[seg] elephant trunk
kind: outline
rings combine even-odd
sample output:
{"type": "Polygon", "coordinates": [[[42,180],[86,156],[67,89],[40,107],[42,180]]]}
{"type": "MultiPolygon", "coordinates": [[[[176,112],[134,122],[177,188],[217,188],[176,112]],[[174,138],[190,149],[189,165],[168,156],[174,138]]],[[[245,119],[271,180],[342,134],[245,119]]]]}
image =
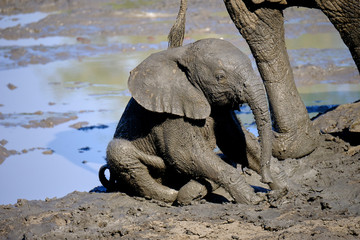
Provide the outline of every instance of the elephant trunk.
{"type": "Polygon", "coordinates": [[[270,161],[272,154],[272,135],[271,119],[268,102],[267,95],[263,84],[260,79],[258,79],[254,76],[250,77],[244,85],[244,90],[245,100],[249,105],[253,113],[256,123],[259,135],[260,145],[261,149],[261,153],[260,162],[262,182],[267,183],[273,183],[270,171],[270,161]]]}

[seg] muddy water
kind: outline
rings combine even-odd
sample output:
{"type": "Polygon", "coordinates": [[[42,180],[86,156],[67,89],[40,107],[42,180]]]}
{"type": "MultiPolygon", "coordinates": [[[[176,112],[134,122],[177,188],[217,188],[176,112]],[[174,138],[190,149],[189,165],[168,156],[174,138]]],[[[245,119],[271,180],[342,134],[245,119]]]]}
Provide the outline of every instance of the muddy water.
{"type": "Polygon", "coordinates": [[[42,12],[33,12],[35,13],[18,14],[6,16],[2,16],[0,26],[0,28],[5,29],[5,28],[14,27],[18,25],[23,26],[27,24],[39,21],[47,16],[49,14],[42,12]]]}
{"type": "MultiPolygon", "coordinates": [[[[160,34],[128,35],[121,34],[105,36],[99,35],[81,37],[77,36],[49,35],[42,33],[41,37],[7,38],[0,38],[0,141],[4,157],[0,159],[0,204],[13,203],[19,198],[34,199],[42,199],[62,196],[74,190],[87,191],[100,184],[97,177],[97,170],[104,162],[106,144],[111,138],[119,118],[130,96],[126,84],[129,71],[133,68],[151,53],[166,48],[166,31],[160,34]]],[[[330,24],[315,12],[305,12],[301,9],[288,12],[286,25],[287,31],[287,44],[299,91],[312,116],[332,105],[355,101],[360,98],[359,78],[350,54],[330,24]],[[315,28],[308,27],[313,23],[315,21],[315,28]],[[326,28],[320,32],[314,30],[326,28]]],[[[189,32],[185,42],[207,37],[221,37],[230,41],[250,55],[250,52],[228,19],[223,10],[211,17],[221,19],[208,25],[202,23],[191,25],[191,14],[188,22],[189,32]],[[228,28],[220,29],[221,23],[228,23],[228,28]],[[210,31],[218,28],[226,34],[210,31]]],[[[43,20],[50,13],[35,13],[4,16],[0,16],[0,30],[25,27],[43,20]]],[[[253,119],[248,108],[243,107],[239,116],[247,127],[256,133],[253,119]]],[[[137,22],[131,23],[128,28],[136,26],[137,22]]],[[[154,23],[154,31],[159,26],[154,23]]],[[[92,31],[102,31],[93,27],[92,31]]],[[[170,19],[175,17],[169,14],[170,19]]]]}
{"type": "Polygon", "coordinates": [[[18,152],[5,160],[0,167],[0,185],[3,193],[0,198],[0,203],[13,202],[18,198],[25,198],[34,199],[55,196],[61,196],[73,190],[87,190],[99,184],[96,176],[98,167],[104,162],[104,153],[107,143],[111,137],[114,130],[114,125],[129,97],[126,87],[126,74],[141,57],[136,54],[129,54],[128,59],[124,56],[99,57],[85,60],[81,62],[72,60],[61,62],[55,62],[44,65],[32,65],[22,68],[1,71],[1,111],[3,117],[0,121],[1,139],[7,140],[6,148],[18,152]],[[95,126],[106,126],[101,128],[79,130],[68,126],[82,122],[78,127],[95,126]],[[17,87],[11,91],[6,85],[10,83],[17,87]],[[44,120],[51,118],[48,125],[42,125],[44,120]],[[115,64],[120,60],[122,64],[115,64]]]}
{"type": "Polygon", "coordinates": [[[126,84],[129,71],[133,68],[143,59],[151,53],[150,51],[138,52],[134,51],[115,55],[107,55],[77,60],[73,60],[52,62],[45,65],[34,65],[1,71],[0,95],[1,97],[0,138],[6,140],[5,149],[17,151],[0,164],[0,189],[5,194],[0,194],[0,203],[15,202],[17,198],[40,199],[47,197],[62,196],[73,190],[86,191],[100,184],[97,179],[97,171],[104,162],[105,151],[107,143],[111,138],[119,118],[130,96],[126,84]],[[10,89],[9,83],[15,87],[10,89]]]}

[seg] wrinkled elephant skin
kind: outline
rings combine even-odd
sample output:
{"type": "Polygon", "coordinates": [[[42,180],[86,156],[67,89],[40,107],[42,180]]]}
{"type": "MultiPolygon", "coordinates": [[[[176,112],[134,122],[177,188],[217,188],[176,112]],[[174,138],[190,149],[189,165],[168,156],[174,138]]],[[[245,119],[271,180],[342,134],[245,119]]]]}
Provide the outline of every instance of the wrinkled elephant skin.
{"type": "Polygon", "coordinates": [[[118,176],[119,182],[128,186],[139,196],[148,197],[168,202],[175,202],[179,190],[179,201],[189,202],[189,198],[203,197],[205,188],[193,183],[192,179],[203,183],[209,181],[225,188],[238,203],[255,204],[262,200],[244,180],[237,170],[219,157],[213,150],[217,144],[224,154],[235,161],[248,165],[261,174],[263,182],[268,183],[272,186],[280,186],[272,176],[270,166],[272,136],[270,113],[265,89],[260,79],[253,72],[250,61],[245,54],[228,42],[217,39],[204,39],[182,47],[173,48],[151,55],[131,72],[128,84],[133,97],[129,102],[119,122],[113,139],[109,144],[107,150],[107,162],[112,175],[118,176]],[[239,104],[247,102],[254,114],[259,133],[259,142],[246,136],[234,115],[233,111],[239,104]],[[258,150],[254,155],[254,149],[258,150]]]}
{"type": "MultiPolygon", "coordinates": [[[[310,153],[317,147],[319,140],[319,134],[311,122],[304,104],[301,99],[296,87],[285,44],[283,10],[288,7],[299,6],[317,8],[323,11],[339,32],[344,42],[348,47],[358,68],[360,67],[360,5],[358,0],[311,0],[307,1],[303,0],[223,0],[231,18],[241,34],[248,43],[256,62],[267,92],[273,119],[274,134],[273,149],[273,155],[279,159],[294,158],[300,158],[310,153]]],[[[182,0],[180,10],[175,23],[169,34],[169,47],[180,46],[184,37],[180,34],[185,32],[185,16],[187,1],[182,0]]]]}
{"type": "Polygon", "coordinates": [[[275,1],[271,0],[261,1],[252,1],[253,3],[244,0],[223,0],[232,19],[239,31],[248,43],[255,58],[267,91],[274,121],[275,133],[275,140],[273,146],[273,155],[280,159],[291,158],[298,158],[308,154],[314,150],[318,143],[318,134],[310,121],[305,107],[296,88],[292,71],[286,49],[284,34],[284,21],[282,11],[285,8],[291,6],[301,6],[321,9],[329,18],[339,32],[346,45],[348,46],[356,64],[359,69],[360,63],[360,52],[359,48],[360,40],[360,6],[358,0],[353,0],[347,1],[343,0],[327,1],[322,0],[306,1],[275,1]]]}

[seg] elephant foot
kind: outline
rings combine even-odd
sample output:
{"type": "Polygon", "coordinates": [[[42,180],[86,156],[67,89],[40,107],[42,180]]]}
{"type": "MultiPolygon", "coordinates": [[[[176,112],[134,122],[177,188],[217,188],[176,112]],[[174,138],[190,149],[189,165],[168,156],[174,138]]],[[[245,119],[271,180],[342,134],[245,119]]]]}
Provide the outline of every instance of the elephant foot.
{"type": "Polygon", "coordinates": [[[265,194],[261,193],[255,193],[251,188],[250,192],[244,192],[239,196],[233,195],[235,196],[233,196],[236,202],[239,203],[253,205],[257,205],[260,203],[265,201],[266,199],[266,198],[265,194]]]}
{"type": "Polygon", "coordinates": [[[267,184],[269,184],[273,183],[273,179],[271,175],[272,175],[270,171],[269,167],[263,167],[262,169],[261,178],[261,182],[267,184]]]}
{"type": "Polygon", "coordinates": [[[272,182],[268,184],[272,190],[279,190],[284,191],[288,189],[288,185],[287,176],[285,172],[280,165],[279,161],[275,158],[272,157],[270,162],[271,162],[270,166],[270,170],[272,178],[272,182]]]}
{"type": "Polygon", "coordinates": [[[265,167],[267,168],[262,169],[262,175],[261,182],[267,184],[270,188],[272,190],[267,193],[268,199],[269,201],[273,201],[281,198],[287,194],[289,189],[287,180],[287,176],[284,171],[281,167],[279,161],[275,158],[272,157],[270,163],[270,167],[265,167]]]}
{"type": "Polygon", "coordinates": [[[266,194],[268,203],[272,206],[275,207],[276,207],[280,204],[281,206],[282,199],[288,192],[288,190],[287,189],[284,189],[280,190],[275,190],[271,191],[266,194]]]}
{"type": "Polygon", "coordinates": [[[180,205],[188,205],[192,203],[193,201],[202,199],[203,198],[208,194],[208,190],[207,190],[206,186],[194,180],[190,180],[189,182],[182,187],[181,188],[178,192],[177,199],[177,203],[180,205]]]}
{"type": "Polygon", "coordinates": [[[320,134],[313,128],[311,123],[304,127],[300,127],[290,132],[284,133],[274,133],[273,150],[273,156],[277,158],[282,160],[288,158],[300,158],[306,156],[312,152],[318,147],[320,134]]]}
{"type": "Polygon", "coordinates": [[[190,180],[189,182],[179,189],[177,197],[177,203],[180,205],[188,205],[192,203],[194,201],[203,199],[207,194],[219,188],[219,185],[218,185],[210,180],[206,180],[199,182],[195,180],[190,180]]]}
{"type": "Polygon", "coordinates": [[[263,201],[265,201],[265,195],[264,195],[260,193],[255,193],[253,189],[250,185],[246,183],[242,176],[238,175],[239,176],[234,176],[230,177],[231,183],[231,184],[228,189],[226,188],[225,188],[234,199],[237,203],[248,204],[256,205],[263,201]]]}

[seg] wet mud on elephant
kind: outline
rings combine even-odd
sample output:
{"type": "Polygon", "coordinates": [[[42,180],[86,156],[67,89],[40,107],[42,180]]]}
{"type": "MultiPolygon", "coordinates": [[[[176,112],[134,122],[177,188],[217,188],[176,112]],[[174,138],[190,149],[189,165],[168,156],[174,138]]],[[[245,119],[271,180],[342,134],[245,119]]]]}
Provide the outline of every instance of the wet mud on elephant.
{"type": "Polygon", "coordinates": [[[202,197],[215,186],[222,186],[238,203],[255,204],[263,200],[245,181],[238,170],[214,153],[216,144],[228,159],[248,166],[258,172],[262,177],[262,181],[278,192],[286,190],[286,184],[281,174],[272,174],[270,167],[272,144],[271,122],[267,97],[262,81],[254,74],[250,61],[247,56],[229,42],[217,39],[204,39],[182,47],[173,48],[153,54],[145,60],[131,72],[128,84],[132,96],[119,122],[113,139],[109,144],[107,150],[107,165],[100,170],[100,179],[106,188],[117,188],[116,184],[126,186],[136,195],[171,202],[187,203],[194,198],[202,197]],[[248,103],[253,111],[259,133],[260,143],[242,129],[233,112],[241,103],[248,103]],[[106,180],[102,174],[107,167],[110,171],[112,176],[116,176],[117,180],[106,180]]]}
{"type": "MultiPolygon", "coordinates": [[[[360,5],[358,0],[240,0],[224,0],[225,5],[232,20],[240,33],[248,43],[256,62],[267,92],[271,109],[274,129],[273,155],[279,159],[294,158],[300,158],[310,153],[317,147],[319,140],[319,135],[309,118],[306,108],[300,97],[296,87],[285,44],[283,10],[288,7],[297,6],[320,9],[324,13],[339,32],[342,39],[349,49],[359,70],[360,67],[360,5]]],[[[170,47],[182,45],[183,36],[179,33],[184,33],[185,23],[185,13],[187,6],[187,0],[181,0],[181,6],[177,20],[169,35],[170,47]]]]}

